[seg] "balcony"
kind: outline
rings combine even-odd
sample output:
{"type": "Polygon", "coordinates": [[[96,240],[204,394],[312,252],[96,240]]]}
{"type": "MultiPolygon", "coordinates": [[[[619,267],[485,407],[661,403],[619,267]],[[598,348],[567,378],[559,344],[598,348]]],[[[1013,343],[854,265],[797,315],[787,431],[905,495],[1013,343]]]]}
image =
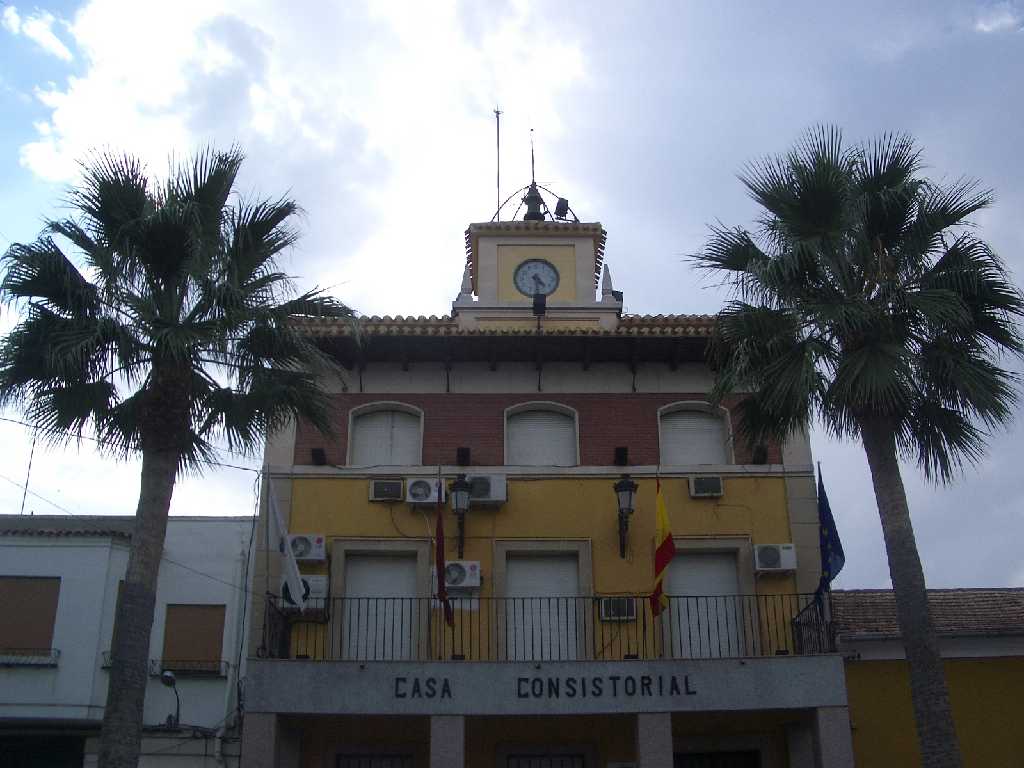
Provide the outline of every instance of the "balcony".
{"type": "Polygon", "coordinates": [[[60,655],[59,649],[51,648],[0,648],[0,667],[57,667],[60,655]]]}
{"type": "Polygon", "coordinates": [[[170,671],[181,677],[208,678],[222,678],[227,677],[230,665],[228,661],[222,660],[212,660],[150,659],[149,664],[149,675],[154,676],[159,676],[165,671],[170,671]]]}
{"type": "Polygon", "coordinates": [[[733,659],[820,654],[835,651],[827,596],[804,594],[675,596],[661,616],[653,617],[647,596],[577,597],[452,598],[453,621],[447,624],[441,604],[430,598],[362,597],[313,601],[304,614],[270,597],[264,621],[261,655],[266,658],[367,662],[393,661],[487,662],[642,661],[677,659],[733,659]]]}

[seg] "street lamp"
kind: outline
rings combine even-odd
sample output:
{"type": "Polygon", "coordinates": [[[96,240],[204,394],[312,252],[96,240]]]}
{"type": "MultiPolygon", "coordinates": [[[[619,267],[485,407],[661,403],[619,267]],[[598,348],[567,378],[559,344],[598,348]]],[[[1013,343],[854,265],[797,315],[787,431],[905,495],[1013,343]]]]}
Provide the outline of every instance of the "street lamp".
{"type": "Polygon", "coordinates": [[[449,487],[452,509],[457,518],[458,532],[458,558],[462,559],[464,555],[465,523],[465,517],[470,505],[471,484],[466,479],[466,474],[459,474],[449,487]]]}
{"type": "Polygon", "coordinates": [[[614,484],[614,490],[617,498],[618,508],[618,522],[620,549],[620,557],[626,558],[626,545],[630,515],[634,513],[635,503],[635,494],[639,485],[627,474],[614,484]]]}
{"type": "Polygon", "coordinates": [[[164,670],[161,674],[160,679],[163,685],[171,688],[174,692],[176,699],[176,711],[172,722],[172,716],[168,715],[167,722],[168,727],[178,728],[180,723],[180,698],[176,686],[176,678],[173,672],[169,670],[164,670]]]}

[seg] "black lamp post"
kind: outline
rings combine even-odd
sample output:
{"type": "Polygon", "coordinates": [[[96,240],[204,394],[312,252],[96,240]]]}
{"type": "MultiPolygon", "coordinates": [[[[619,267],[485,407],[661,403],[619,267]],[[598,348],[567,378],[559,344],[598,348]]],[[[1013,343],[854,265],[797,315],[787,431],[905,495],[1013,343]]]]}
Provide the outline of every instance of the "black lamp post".
{"type": "Polygon", "coordinates": [[[168,717],[168,727],[178,728],[180,723],[180,698],[176,686],[176,678],[173,672],[169,670],[164,670],[161,674],[160,679],[163,685],[173,689],[176,699],[176,711],[172,723],[170,715],[168,717]]]}
{"type": "Polygon", "coordinates": [[[464,553],[465,523],[465,517],[470,505],[470,497],[471,485],[466,479],[466,474],[459,474],[449,487],[452,509],[457,518],[458,532],[458,558],[462,560],[464,553]]]}
{"type": "Polygon", "coordinates": [[[621,479],[615,483],[614,488],[618,504],[618,523],[620,547],[620,557],[625,558],[629,519],[634,512],[635,500],[635,494],[639,485],[631,479],[629,475],[623,475],[621,479]]]}

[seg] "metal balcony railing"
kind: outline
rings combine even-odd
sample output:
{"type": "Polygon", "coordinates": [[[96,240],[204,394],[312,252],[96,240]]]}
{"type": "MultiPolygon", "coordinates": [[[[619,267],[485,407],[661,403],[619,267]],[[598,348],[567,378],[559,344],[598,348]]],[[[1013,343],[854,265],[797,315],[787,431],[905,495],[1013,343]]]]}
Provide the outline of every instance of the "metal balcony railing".
{"type": "Polygon", "coordinates": [[[61,650],[53,648],[12,648],[0,647],[0,667],[28,666],[39,667],[57,667],[61,650]]]}
{"type": "Polygon", "coordinates": [[[171,659],[151,659],[149,663],[149,672],[151,676],[159,676],[164,671],[170,671],[180,676],[195,677],[226,677],[230,666],[229,662],[224,660],[193,660],[171,659]]]}
{"type": "Polygon", "coordinates": [[[616,596],[615,619],[601,613],[601,597],[563,597],[451,598],[453,623],[446,623],[442,606],[432,598],[358,597],[313,601],[304,613],[273,598],[267,598],[261,653],[270,658],[367,661],[434,660],[447,661],[547,661],[685,658],[732,658],[827,653],[834,650],[828,595],[803,594],[766,595],[672,596],[669,607],[654,618],[647,595],[616,596]]]}

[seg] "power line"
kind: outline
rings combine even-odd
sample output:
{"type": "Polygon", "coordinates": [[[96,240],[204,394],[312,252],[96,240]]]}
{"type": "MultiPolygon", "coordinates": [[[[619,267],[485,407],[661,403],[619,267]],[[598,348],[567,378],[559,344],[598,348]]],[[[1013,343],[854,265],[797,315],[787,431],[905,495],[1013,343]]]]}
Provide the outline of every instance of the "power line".
{"type": "MultiPolygon", "coordinates": [[[[197,569],[173,559],[162,553],[161,559],[167,562],[235,589],[247,595],[251,593],[248,588],[222,579],[214,575],[197,569]]],[[[60,510],[69,516],[77,518],[82,522],[88,524],[95,524],[92,530],[97,531],[103,530],[100,521],[90,519],[82,520],[88,516],[76,513],[31,490],[27,490],[27,493],[60,510]]],[[[0,474],[1,479],[23,490],[23,485],[4,475],[0,474]]]]}
{"type": "MultiPolygon", "coordinates": [[[[206,459],[197,458],[196,461],[203,464],[260,473],[260,469],[206,459]]],[[[16,419],[5,417],[0,417],[0,421],[16,424],[33,430],[36,428],[33,424],[16,419]]],[[[91,441],[102,447],[104,444],[102,440],[93,436],[79,434],[79,438],[91,441]]],[[[229,449],[214,446],[214,450],[220,451],[246,458],[246,455],[229,449]]]]}

